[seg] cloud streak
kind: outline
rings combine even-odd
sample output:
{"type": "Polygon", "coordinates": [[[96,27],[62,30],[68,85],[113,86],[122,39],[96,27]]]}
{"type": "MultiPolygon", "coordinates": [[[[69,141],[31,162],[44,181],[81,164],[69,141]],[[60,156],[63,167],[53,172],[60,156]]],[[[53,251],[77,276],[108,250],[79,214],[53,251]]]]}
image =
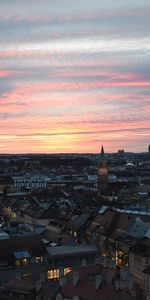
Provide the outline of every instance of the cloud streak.
{"type": "Polygon", "coordinates": [[[150,129],[150,59],[149,55],[150,51],[150,3],[146,0],[139,0],[135,6],[135,1],[124,0],[118,1],[107,0],[102,2],[98,0],[89,1],[85,0],[48,0],[38,1],[1,0],[0,21],[0,67],[0,153],[9,153],[44,152],[48,153],[67,152],[98,152],[102,142],[108,152],[115,151],[120,147],[130,151],[146,151],[149,141],[150,129]]]}

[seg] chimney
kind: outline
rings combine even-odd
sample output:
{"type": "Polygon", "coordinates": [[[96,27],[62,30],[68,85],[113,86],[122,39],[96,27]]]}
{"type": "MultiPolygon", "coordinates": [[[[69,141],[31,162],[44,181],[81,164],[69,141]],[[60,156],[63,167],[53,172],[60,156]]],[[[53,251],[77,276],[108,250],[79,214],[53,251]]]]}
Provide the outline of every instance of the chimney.
{"type": "Polygon", "coordinates": [[[42,286],[41,280],[37,280],[36,283],[36,292],[38,293],[42,286]]]}
{"type": "Polygon", "coordinates": [[[86,259],[82,259],[81,266],[83,267],[87,267],[87,260],[86,259]]]}
{"type": "Polygon", "coordinates": [[[73,287],[76,287],[79,280],[79,272],[77,271],[73,271],[73,275],[72,273],[73,279],[73,287]]]}
{"type": "Polygon", "coordinates": [[[45,281],[45,276],[42,272],[40,275],[40,279],[41,283],[44,283],[45,281]]]}
{"type": "Polygon", "coordinates": [[[120,278],[119,285],[120,290],[124,290],[125,286],[125,282],[121,279],[120,278]]]}
{"type": "Polygon", "coordinates": [[[56,296],[56,300],[63,300],[63,298],[61,294],[59,292],[56,296]]]}
{"type": "Polygon", "coordinates": [[[102,283],[102,275],[100,274],[95,276],[97,277],[94,279],[96,279],[95,282],[95,286],[96,290],[98,290],[102,283]]]}
{"type": "Polygon", "coordinates": [[[42,287],[44,282],[45,282],[45,275],[42,273],[40,273],[40,279],[36,281],[35,285],[36,289],[37,294],[41,288],[42,287]]]}
{"type": "Polygon", "coordinates": [[[16,272],[15,277],[17,280],[21,280],[22,276],[21,277],[21,273],[17,273],[16,272]]]}
{"type": "Polygon", "coordinates": [[[59,268],[59,277],[63,277],[64,275],[64,268],[60,267],[62,268],[59,268]]]}
{"type": "Polygon", "coordinates": [[[116,280],[115,282],[115,286],[116,290],[119,290],[119,280],[116,280]]]}
{"type": "Polygon", "coordinates": [[[59,277],[59,286],[62,287],[66,285],[67,284],[67,280],[66,276],[63,276],[59,277]]]}
{"type": "Polygon", "coordinates": [[[120,270],[120,274],[121,282],[122,280],[121,286],[124,285],[122,286],[131,292],[132,291],[134,287],[133,280],[133,275],[130,273],[128,268],[126,267],[122,267],[120,270]]]}
{"type": "Polygon", "coordinates": [[[129,288],[130,293],[134,288],[134,286],[133,275],[129,272],[128,271],[126,281],[126,286],[128,290],[129,288]]]}
{"type": "Polygon", "coordinates": [[[128,274],[128,268],[123,266],[123,267],[120,268],[120,277],[123,281],[127,279],[127,274],[128,276],[127,272],[128,274]]]}
{"type": "Polygon", "coordinates": [[[107,259],[104,259],[103,264],[104,268],[107,268],[109,263],[108,263],[107,259]]]}

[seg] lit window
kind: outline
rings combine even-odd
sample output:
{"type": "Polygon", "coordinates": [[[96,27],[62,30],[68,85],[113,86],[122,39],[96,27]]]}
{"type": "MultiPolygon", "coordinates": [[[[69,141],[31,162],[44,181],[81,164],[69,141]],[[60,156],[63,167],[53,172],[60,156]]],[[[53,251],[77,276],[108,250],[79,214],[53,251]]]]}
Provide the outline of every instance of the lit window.
{"type": "Polygon", "coordinates": [[[37,257],[36,258],[36,263],[42,263],[43,261],[43,257],[39,257],[41,256],[37,257]]]}
{"type": "Polygon", "coordinates": [[[22,274],[22,277],[27,277],[31,276],[31,273],[26,273],[22,274]]]}
{"type": "Polygon", "coordinates": [[[27,258],[23,259],[22,260],[22,265],[28,265],[29,263],[29,259],[25,259],[27,258]]]}
{"type": "Polygon", "coordinates": [[[48,279],[52,279],[59,278],[59,269],[55,269],[53,270],[49,270],[47,273],[47,277],[48,279]]]}
{"type": "Polygon", "coordinates": [[[29,264],[30,262],[31,261],[27,258],[23,259],[19,259],[15,260],[15,266],[21,266],[21,265],[25,266],[29,264]]]}
{"type": "Polygon", "coordinates": [[[21,264],[20,260],[16,260],[15,263],[16,266],[20,266],[21,264]]]}
{"type": "Polygon", "coordinates": [[[64,271],[64,275],[66,275],[72,271],[72,269],[70,268],[65,268],[64,271]]]}

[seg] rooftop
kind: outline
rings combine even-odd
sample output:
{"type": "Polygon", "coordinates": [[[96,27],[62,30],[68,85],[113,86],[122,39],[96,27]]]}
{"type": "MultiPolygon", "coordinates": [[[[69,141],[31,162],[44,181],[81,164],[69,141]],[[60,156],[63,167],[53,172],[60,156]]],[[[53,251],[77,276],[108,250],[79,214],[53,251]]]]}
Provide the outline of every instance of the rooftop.
{"type": "Polygon", "coordinates": [[[135,299],[137,298],[133,298],[130,294],[120,290],[116,290],[114,283],[113,285],[113,281],[115,278],[117,270],[112,270],[104,269],[102,265],[92,265],[94,266],[86,267],[82,267],[77,270],[78,274],[75,275],[79,276],[73,284],[74,279],[73,278],[75,274],[72,273],[68,274],[67,279],[67,284],[61,288],[63,289],[61,291],[60,289],[60,294],[65,298],[69,299],[75,295],[79,297],[79,299],[90,300],[94,299],[95,300],[105,299],[110,300],[119,300],[121,299],[126,300],[130,300],[135,299]]]}
{"type": "Polygon", "coordinates": [[[47,246],[47,250],[49,254],[49,255],[54,256],[71,255],[75,255],[92,253],[96,253],[97,251],[97,249],[93,246],[81,246],[83,245],[78,246],[62,245],[64,246],[48,247],[47,246]]]}

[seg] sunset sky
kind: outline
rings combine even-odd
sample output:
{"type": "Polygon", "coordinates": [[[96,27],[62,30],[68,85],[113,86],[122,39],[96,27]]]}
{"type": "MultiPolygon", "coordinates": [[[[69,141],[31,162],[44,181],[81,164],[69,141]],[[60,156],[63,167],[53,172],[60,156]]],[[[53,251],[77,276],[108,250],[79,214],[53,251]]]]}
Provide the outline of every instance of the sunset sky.
{"type": "Polygon", "coordinates": [[[137,152],[147,151],[148,144],[150,144],[150,0],[27,0],[0,0],[0,153],[93,153],[98,153],[103,143],[106,152],[115,152],[120,149],[137,152]]]}

